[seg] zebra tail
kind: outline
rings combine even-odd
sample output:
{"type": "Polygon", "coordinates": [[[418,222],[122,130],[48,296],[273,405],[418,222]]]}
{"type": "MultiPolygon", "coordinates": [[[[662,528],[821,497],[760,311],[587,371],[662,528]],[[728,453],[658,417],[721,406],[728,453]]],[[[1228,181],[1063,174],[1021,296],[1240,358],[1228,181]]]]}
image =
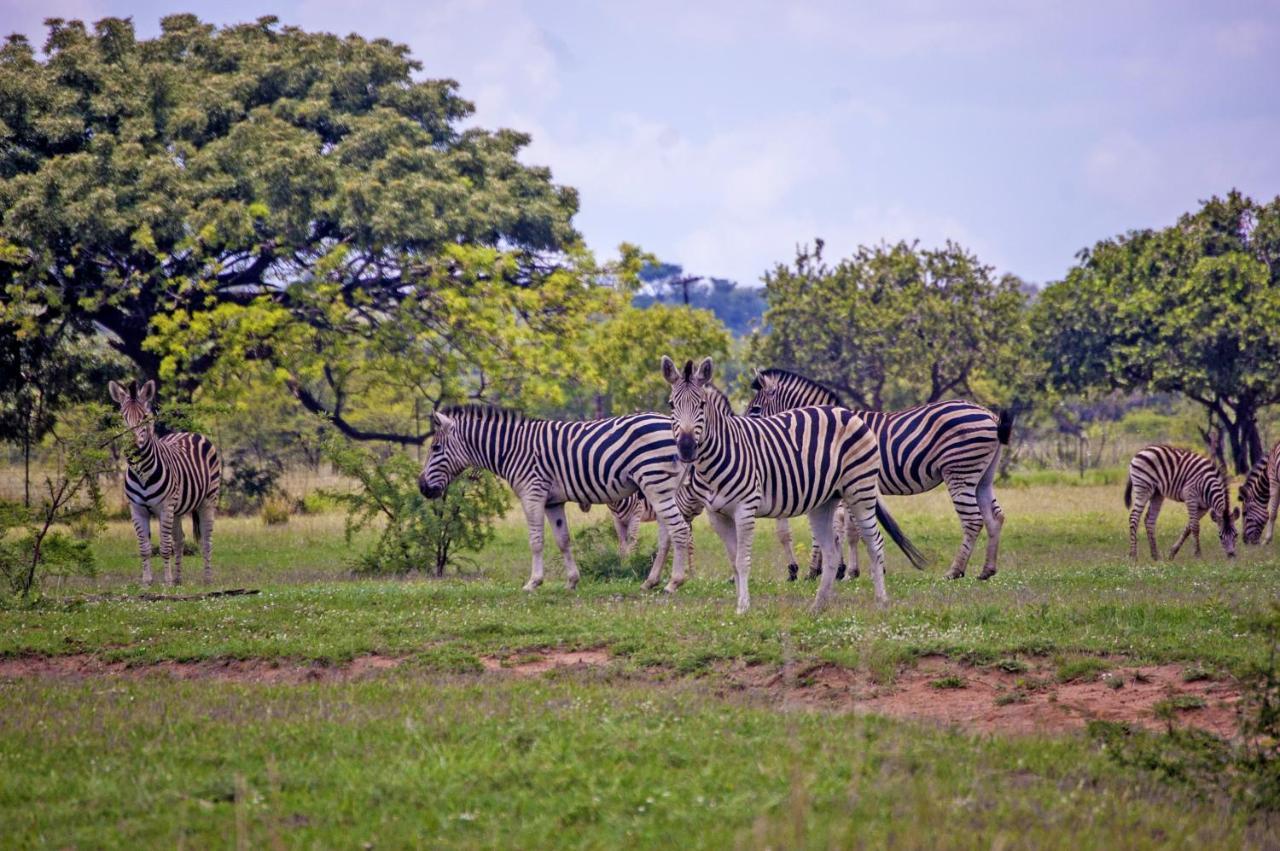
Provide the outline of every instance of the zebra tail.
{"type": "Polygon", "coordinates": [[[877,498],[876,509],[876,517],[889,536],[902,551],[916,569],[923,570],[927,559],[904,534],[881,500],[877,498]]]}
{"type": "Polygon", "coordinates": [[[1132,491],[1132,484],[1131,477],[1126,477],[1126,485],[1124,493],[1124,503],[1126,508],[1131,507],[1132,491]]]}
{"type": "Polygon", "coordinates": [[[200,530],[200,526],[199,511],[194,511],[191,516],[192,522],[192,535],[194,539],[198,541],[201,539],[200,530]]]}
{"type": "Polygon", "coordinates": [[[1010,440],[1014,419],[1014,415],[1008,408],[1000,410],[998,418],[997,431],[998,442],[1002,445],[1008,445],[1010,440]]]}

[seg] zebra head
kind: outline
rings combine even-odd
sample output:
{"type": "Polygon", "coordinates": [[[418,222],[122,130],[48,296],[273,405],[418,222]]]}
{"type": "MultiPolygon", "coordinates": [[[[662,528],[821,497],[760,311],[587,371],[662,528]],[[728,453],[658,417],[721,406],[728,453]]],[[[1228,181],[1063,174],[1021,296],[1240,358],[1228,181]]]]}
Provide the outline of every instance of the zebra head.
{"type": "Polygon", "coordinates": [[[1210,516],[1219,529],[1220,542],[1228,558],[1234,558],[1236,554],[1236,544],[1237,534],[1234,522],[1240,517],[1240,507],[1236,505],[1233,509],[1230,505],[1230,492],[1224,476],[1219,479],[1220,493],[1213,498],[1210,510],[1210,516]]]}
{"type": "Polygon", "coordinates": [[[778,413],[783,410],[780,404],[780,382],[778,376],[769,372],[763,372],[758,369],[754,369],[751,387],[754,393],[747,407],[747,415],[755,417],[766,417],[778,413]]]}
{"type": "Polygon", "coordinates": [[[154,380],[149,380],[139,389],[135,381],[128,390],[114,380],[109,382],[109,392],[112,399],[118,404],[126,426],[133,431],[136,445],[142,447],[151,440],[154,433],[154,421],[152,415],[152,405],[155,396],[156,386],[154,380]]]}
{"type": "Polygon", "coordinates": [[[707,357],[695,368],[692,360],[688,360],[682,370],[678,370],[670,357],[664,356],[662,360],[662,374],[671,386],[670,404],[672,412],[673,432],[680,460],[689,463],[696,459],[698,446],[702,441],[706,426],[707,388],[711,380],[713,369],[712,357],[707,357]]]}
{"type": "Polygon", "coordinates": [[[419,478],[419,489],[425,498],[434,499],[441,497],[448,486],[469,464],[457,422],[453,417],[441,412],[436,412],[433,416],[434,436],[428,458],[419,478]]]}
{"type": "Polygon", "coordinates": [[[1243,519],[1242,528],[1242,538],[1246,545],[1259,545],[1266,524],[1269,498],[1269,477],[1267,471],[1267,463],[1265,459],[1251,470],[1240,488],[1239,493],[1243,519]]]}

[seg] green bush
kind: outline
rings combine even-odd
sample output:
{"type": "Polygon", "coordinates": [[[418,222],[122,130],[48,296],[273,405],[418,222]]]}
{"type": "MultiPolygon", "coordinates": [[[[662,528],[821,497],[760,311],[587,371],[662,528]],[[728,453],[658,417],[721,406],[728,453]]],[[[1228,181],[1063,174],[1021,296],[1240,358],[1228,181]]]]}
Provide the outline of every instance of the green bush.
{"type": "Polygon", "coordinates": [[[383,459],[362,448],[342,442],[332,442],[326,450],[337,471],[357,481],[359,488],[351,492],[330,492],[326,495],[347,510],[346,535],[349,543],[355,532],[369,527],[381,529],[373,547],[355,559],[354,570],[359,574],[402,575],[419,572],[441,577],[449,565],[460,566],[470,561],[462,553],[479,551],[493,539],[493,522],[505,513],[509,505],[507,489],[491,473],[466,473],[453,482],[439,500],[425,500],[418,491],[419,464],[400,452],[383,459]]]}
{"type": "Polygon", "coordinates": [[[582,576],[595,581],[641,581],[648,575],[656,550],[637,547],[625,558],[620,557],[616,532],[610,522],[602,522],[576,530],[573,537],[573,552],[582,576]]]}
{"type": "Polygon", "coordinates": [[[292,506],[288,500],[280,496],[271,496],[264,500],[260,512],[260,517],[265,525],[281,525],[289,521],[292,506]]]}
{"type": "Polygon", "coordinates": [[[231,515],[251,514],[260,510],[268,498],[280,494],[278,482],[283,470],[277,462],[261,462],[244,452],[233,454],[230,466],[233,474],[223,483],[221,495],[224,510],[231,515]]]}

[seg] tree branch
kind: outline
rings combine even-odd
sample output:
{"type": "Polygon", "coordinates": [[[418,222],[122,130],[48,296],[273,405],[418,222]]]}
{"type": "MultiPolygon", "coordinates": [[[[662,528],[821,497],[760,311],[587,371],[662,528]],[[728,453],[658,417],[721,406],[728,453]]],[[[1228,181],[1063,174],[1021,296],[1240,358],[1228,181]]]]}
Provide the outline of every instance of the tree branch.
{"type": "Polygon", "coordinates": [[[364,430],[350,423],[339,413],[333,413],[326,409],[323,403],[294,378],[290,378],[287,383],[291,391],[305,409],[324,418],[331,423],[342,433],[353,440],[366,441],[380,441],[398,444],[404,446],[420,446],[430,437],[430,432],[417,435],[410,435],[401,433],[364,430]]]}

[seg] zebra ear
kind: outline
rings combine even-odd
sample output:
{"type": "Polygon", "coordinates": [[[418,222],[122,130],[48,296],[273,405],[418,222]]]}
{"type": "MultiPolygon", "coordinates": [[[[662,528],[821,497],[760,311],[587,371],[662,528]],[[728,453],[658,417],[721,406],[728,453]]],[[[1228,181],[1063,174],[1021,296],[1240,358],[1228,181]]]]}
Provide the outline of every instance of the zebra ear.
{"type": "Polygon", "coordinates": [[[708,355],[699,365],[695,377],[696,381],[701,384],[705,384],[711,381],[713,370],[713,359],[708,355]]]}
{"type": "Polygon", "coordinates": [[[1232,510],[1230,517],[1232,521],[1238,519],[1240,515],[1240,507],[1236,505],[1232,510]]]}
{"type": "Polygon", "coordinates": [[[138,390],[136,398],[138,402],[144,405],[150,405],[155,396],[156,386],[154,380],[149,380],[138,390]]]}
{"type": "Polygon", "coordinates": [[[108,389],[110,396],[117,404],[123,404],[129,397],[128,391],[115,381],[109,381],[108,389]]]}
{"type": "Polygon", "coordinates": [[[674,385],[679,378],[679,374],[673,360],[668,356],[664,355],[661,364],[662,372],[663,376],[667,382],[674,385]]]}
{"type": "Polygon", "coordinates": [[[436,411],[432,416],[432,420],[436,430],[446,430],[452,427],[455,423],[453,418],[443,413],[436,411]]]}

